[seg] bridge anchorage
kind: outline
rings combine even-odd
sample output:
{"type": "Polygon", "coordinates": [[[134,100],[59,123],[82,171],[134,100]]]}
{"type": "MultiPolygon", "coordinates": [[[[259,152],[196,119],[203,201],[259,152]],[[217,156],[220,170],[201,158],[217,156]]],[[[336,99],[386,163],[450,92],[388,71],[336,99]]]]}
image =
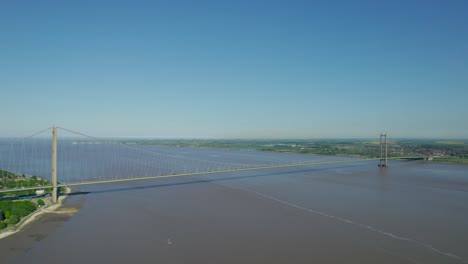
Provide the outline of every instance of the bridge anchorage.
{"type": "Polygon", "coordinates": [[[382,133],[380,135],[380,160],[378,166],[381,167],[388,167],[388,158],[387,153],[388,155],[388,150],[387,145],[388,147],[387,140],[387,135],[382,133]]]}

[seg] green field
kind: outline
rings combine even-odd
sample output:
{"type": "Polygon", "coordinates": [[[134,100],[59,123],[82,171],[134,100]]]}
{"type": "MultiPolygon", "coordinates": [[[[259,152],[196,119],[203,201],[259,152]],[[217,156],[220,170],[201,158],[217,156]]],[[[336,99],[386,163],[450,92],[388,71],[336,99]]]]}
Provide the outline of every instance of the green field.
{"type": "Polygon", "coordinates": [[[466,143],[462,141],[438,141],[435,143],[439,144],[452,145],[463,145],[466,143]]]}

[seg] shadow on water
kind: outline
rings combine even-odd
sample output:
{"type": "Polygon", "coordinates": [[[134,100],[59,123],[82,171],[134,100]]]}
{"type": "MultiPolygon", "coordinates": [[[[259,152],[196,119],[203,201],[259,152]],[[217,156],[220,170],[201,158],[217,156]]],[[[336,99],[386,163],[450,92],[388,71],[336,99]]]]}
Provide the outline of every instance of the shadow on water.
{"type": "Polygon", "coordinates": [[[89,191],[78,191],[63,195],[68,196],[82,195],[91,194],[98,194],[107,193],[122,192],[140,190],[158,188],[179,186],[208,183],[229,181],[247,179],[269,177],[288,174],[313,172],[330,170],[333,169],[340,169],[367,166],[370,164],[360,164],[356,165],[348,165],[340,166],[325,168],[319,168],[298,170],[282,172],[267,173],[251,175],[227,177],[218,179],[204,179],[172,183],[156,184],[144,186],[140,186],[117,188],[107,189],[103,190],[89,191]]]}

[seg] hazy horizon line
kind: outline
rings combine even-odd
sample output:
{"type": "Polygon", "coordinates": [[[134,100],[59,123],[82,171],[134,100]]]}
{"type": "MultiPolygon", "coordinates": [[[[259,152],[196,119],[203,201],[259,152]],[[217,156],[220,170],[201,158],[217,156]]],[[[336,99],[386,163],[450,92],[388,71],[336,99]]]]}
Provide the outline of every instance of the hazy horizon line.
{"type": "MultiPolygon", "coordinates": [[[[274,138],[242,137],[227,137],[223,138],[219,137],[168,137],[160,136],[162,137],[139,136],[93,136],[93,138],[88,138],[77,136],[60,136],[58,140],[65,138],[69,139],[93,140],[94,137],[96,140],[109,140],[116,139],[121,140],[126,139],[149,140],[234,140],[257,141],[282,141],[305,140],[375,140],[380,138],[378,136],[374,137],[306,137],[308,138],[302,137],[293,138],[283,137],[274,138]]],[[[468,138],[446,137],[394,137],[388,136],[388,140],[459,140],[464,141],[468,140],[468,138]]],[[[0,139],[23,139],[26,137],[14,136],[0,136],[0,139]]],[[[44,139],[50,138],[52,136],[45,136],[41,135],[36,137],[44,139]]]]}

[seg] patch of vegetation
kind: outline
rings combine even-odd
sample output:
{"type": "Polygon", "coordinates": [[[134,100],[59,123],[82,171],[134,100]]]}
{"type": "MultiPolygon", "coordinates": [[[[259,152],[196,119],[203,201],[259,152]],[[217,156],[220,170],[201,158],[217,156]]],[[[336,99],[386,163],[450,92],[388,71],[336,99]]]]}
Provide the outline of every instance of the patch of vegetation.
{"type": "Polygon", "coordinates": [[[9,227],[10,226],[14,225],[20,221],[20,218],[18,216],[14,215],[12,215],[8,220],[7,218],[6,223],[9,227]]]}
{"type": "Polygon", "coordinates": [[[45,203],[42,199],[38,199],[37,201],[37,205],[40,206],[44,206],[45,204],[45,203]]]}
{"type": "MultiPolygon", "coordinates": [[[[39,177],[35,176],[27,176],[23,174],[22,175],[3,170],[0,169],[0,189],[18,188],[22,188],[39,186],[50,185],[50,182],[39,177]]],[[[0,193],[0,197],[5,196],[22,196],[35,195],[35,190],[23,190],[21,191],[12,192],[4,193],[0,193]]],[[[47,189],[46,188],[46,192],[51,192],[51,188],[47,189]]]]}
{"type": "Polygon", "coordinates": [[[4,216],[5,220],[0,222],[0,227],[3,226],[3,229],[7,225],[13,225],[19,222],[21,218],[25,217],[36,210],[36,205],[29,201],[0,201],[0,211],[4,212],[4,216]]]}
{"type": "Polygon", "coordinates": [[[462,141],[438,141],[435,143],[439,144],[454,145],[462,145],[466,144],[462,141]]]}

